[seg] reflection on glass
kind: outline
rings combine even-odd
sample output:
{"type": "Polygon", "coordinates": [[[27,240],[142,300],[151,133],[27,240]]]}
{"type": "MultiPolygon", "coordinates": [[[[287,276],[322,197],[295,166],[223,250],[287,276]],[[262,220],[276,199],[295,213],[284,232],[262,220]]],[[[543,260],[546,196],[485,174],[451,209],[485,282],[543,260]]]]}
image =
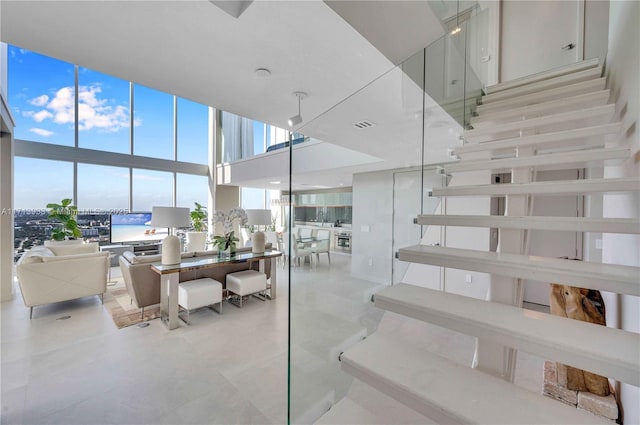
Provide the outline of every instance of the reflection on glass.
{"type": "Polygon", "coordinates": [[[152,211],[152,206],[172,206],[173,180],[173,174],[168,172],[134,169],[133,172],[133,194],[132,205],[133,211],[140,212],[152,211]]]}
{"type": "Polygon", "coordinates": [[[10,83],[8,87],[8,102],[11,108],[16,123],[14,137],[18,139],[70,146],[75,146],[75,74],[74,65],[29,51],[15,46],[8,46],[7,72],[10,83]]]}
{"type": "Polygon", "coordinates": [[[204,164],[208,164],[208,149],[209,129],[210,125],[209,120],[209,107],[204,105],[181,98],[177,98],[177,160],[182,161],[204,164]]]}
{"type": "Polygon", "coordinates": [[[203,176],[177,173],[176,178],[176,206],[181,207],[187,207],[191,209],[195,208],[195,201],[206,207],[208,204],[208,194],[209,190],[208,185],[208,176],[203,176]]]}
{"type": "Polygon", "coordinates": [[[80,210],[93,209],[103,210],[107,212],[117,210],[124,211],[128,210],[129,204],[129,169],[127,168],[86,164],[78,164],[78,200],[77,205],[80,210]]]}
{"type": "Polygon", "coordinates": [[[130,150],[129,82],[117,78],[81,67],[79,69],[78,108],[79,147],[128,154],[130,150]]]}
{"type": "Polygon", "coordinates": [[[134,155],[165,159],[174,159],[174,119],[173,96],[135,83],[134,88],[134,155]]]}

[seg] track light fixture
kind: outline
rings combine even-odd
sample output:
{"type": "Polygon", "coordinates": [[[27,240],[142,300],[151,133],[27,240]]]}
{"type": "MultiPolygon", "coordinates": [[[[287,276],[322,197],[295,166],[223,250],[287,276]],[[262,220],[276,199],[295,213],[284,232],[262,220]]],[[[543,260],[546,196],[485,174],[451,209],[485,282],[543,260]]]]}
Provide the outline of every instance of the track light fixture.
{"type": "Polygon", "coordinates": [[[296,92],[292,93],[298,98],[298,114],[288,119],[288,126],[293,127],[299,124],[303,121],[301,114],[301,100],[308,95],[304,92],[296,92]]]}

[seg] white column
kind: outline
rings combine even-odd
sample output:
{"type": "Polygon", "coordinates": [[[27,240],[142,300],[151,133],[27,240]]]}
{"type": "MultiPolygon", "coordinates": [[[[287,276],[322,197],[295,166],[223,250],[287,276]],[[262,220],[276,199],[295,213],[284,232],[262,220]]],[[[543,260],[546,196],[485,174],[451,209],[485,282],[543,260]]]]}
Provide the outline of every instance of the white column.
{"type": "Polygon", "coordinates": [[[14,218],[13,197],[13,172],[14,168],[13,163],[13,137],[11,132],[5,132],[8,128],[4,120],[0,120],[0,128],[2,131],[0,134],[0,239],[0,271],[0,301],[10,300],[14,297],[13,278],[14,226],[13,220],[14,218]]]}

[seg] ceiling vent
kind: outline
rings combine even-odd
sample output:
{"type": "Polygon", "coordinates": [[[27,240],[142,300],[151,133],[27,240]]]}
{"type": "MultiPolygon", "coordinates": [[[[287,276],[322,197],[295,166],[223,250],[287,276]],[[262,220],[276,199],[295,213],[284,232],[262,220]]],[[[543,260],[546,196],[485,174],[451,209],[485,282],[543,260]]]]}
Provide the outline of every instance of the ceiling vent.
{"type": "Polygon", "coordinates": [[[368,120],[364,120],[353,124],[355,128],[362,129],[369,128],[375,126],[375,123],[372,122],[368,120]]]}

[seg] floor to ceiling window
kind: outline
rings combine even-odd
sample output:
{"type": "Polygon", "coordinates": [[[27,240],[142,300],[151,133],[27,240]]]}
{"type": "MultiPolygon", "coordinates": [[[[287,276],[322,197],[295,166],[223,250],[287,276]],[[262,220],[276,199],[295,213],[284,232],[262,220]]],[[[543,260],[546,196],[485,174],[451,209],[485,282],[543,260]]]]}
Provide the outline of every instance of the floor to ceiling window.
{"type": "Polygon", "coordinates": [[[70,197],[80,210],[78,219],[85,237],[108,244],[110,235],[97,232],[89,226],[108,228],[110,215],[131,211],[150,211],[152,207],[177,205],[191,207],[197,202],[206,205],[209,199],[208,168],[213,113],[210,107],[144,86],[13,46],[8,47],[8,100],[16,121],[15,196],[15,258],[25,250],[48,239],[52,225],[47,218],[46,205],[70,197]]]}
{"type": "Polygon", "coordinates": [[[8,47],[8,99],[16,123],[14,137],[18,139],[69,146],[75,146],[75,65],[13,46],[8,47]]]}
{"type": "Polygon", "coordinates": [[[128,154],[130,149],[130,82],[81,67],[78,68],[78,147],[128,154]]]}

